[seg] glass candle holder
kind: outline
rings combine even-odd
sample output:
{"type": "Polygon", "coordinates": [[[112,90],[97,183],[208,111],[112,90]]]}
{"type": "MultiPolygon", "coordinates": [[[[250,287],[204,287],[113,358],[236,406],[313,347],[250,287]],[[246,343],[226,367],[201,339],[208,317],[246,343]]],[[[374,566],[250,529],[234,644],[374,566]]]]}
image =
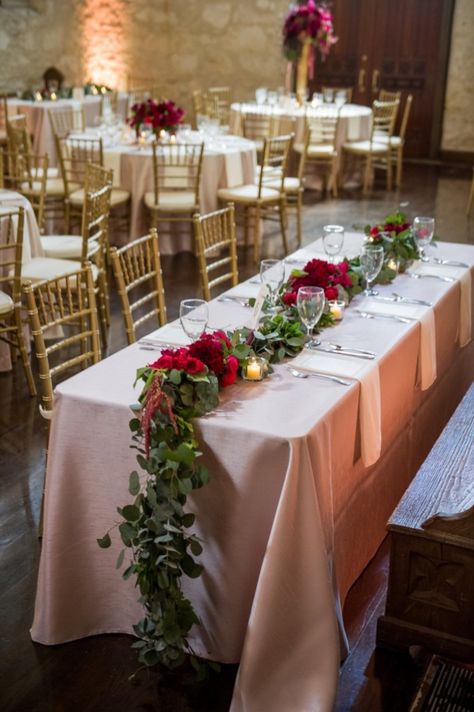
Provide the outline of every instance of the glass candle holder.
{"type": "Polygon", "coordinates": [[[258,357],[250,357],[243,371],[243,378],[248,381],[260,381],[264,378],[265,368],[265,359],[258,357]]]}
{"type": "Polygon", "coordinates": [[[328,300],[329,313],[330,313],[333,319],[337,322],[342,321],[344,316],[345,302],[341,300],[328,300]]]}
{"type": "Polygon", "coordinates": [[[399,269],[400,265],[400,260],[395,257],[391,257],[386,263],[386,267],[397,274],[398,274],[399,269]]]}

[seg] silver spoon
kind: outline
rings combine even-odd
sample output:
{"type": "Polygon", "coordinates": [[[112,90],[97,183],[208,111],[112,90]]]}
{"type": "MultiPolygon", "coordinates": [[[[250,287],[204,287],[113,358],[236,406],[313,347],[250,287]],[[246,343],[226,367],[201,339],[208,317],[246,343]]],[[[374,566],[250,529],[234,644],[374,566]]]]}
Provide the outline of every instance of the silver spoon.
{"type": "Polygon", "coordinates": [[[430,278],[437,279],[442,281],[451,283],[456,281],[457,280],[453,277],[444,276],[433,274],[422,274],[411,272],[410,271],[409,276],[414,279],[430,278]]]}
{"type": "Polygon", "coordinates": [[[403,296],[393,292],[392,295],[396,301],[409,304],[417,304],[425,306],[430,307],[432,306],[432,302],[419,299],[411,298],[403,296]]]}
{"type": "Polygon", "coordinates": [[[297,378],[304,379],[311,377],[316,377],[332,381],[345,386],[350,386],[351,382],[328,374],[324,374],[319,372],[307,372],[301,371],[292,367],[287,367],[291,375],[297,378]]]}
{"type": "Polygon", "coordinates": [[[403,323],[408,324],[412,323],[413,319],[402,317],[397,315],[381,314],[374,314],[366,311],[356,310],[361,317],[368,319],[375,319],[379,318],[384,319],[388,319],[403,323]]]}

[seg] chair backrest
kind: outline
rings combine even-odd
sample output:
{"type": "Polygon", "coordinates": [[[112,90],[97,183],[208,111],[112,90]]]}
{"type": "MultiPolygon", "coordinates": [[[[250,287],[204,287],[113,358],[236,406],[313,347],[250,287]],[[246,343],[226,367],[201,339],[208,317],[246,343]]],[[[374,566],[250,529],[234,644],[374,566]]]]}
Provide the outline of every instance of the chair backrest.
{"type": "Polygon", "coordinates": [[[54,136],[64,140],[67,136],[74,131],[81,132],[85,131],[86,125],[85,113],[83,108],[65,107],[67,108],[56,108],[48,110],[49,119],[54,136]]]}
{"type": "Polygon", "coordinates": [[[251,113],[243,113],[241,117],[242,135],[251,140],[263,140],[274,135],[275,116],[268,112],[253,112],[251,113]]]}
{"type": "Polygon", "coordinates": [[[197,250],[203,295],[205,300],[211,300],[211,289],[229,281],[232,286],[238,285],[237,246],[235,224],[234,207],[232,203],[225,208],[206,215],[195,215],[193,221],[194,232],[197,250]],[[211,274],[216,276],[210,279],[211,274]]]}
{"type": "Polygon", "coordinates": [[[199,205],[200,182],[201,178],[204,143],[198,144],[162,144],[153,142],[153,169],[155,201],[158,205],[160,193],[180,192],[184,191],[194,192],[195,204],[199,205]]]}
{"type": "Polygon", "coordinates": [[[90,262],[76,272],[36,284],[26,283],[24,287],[31,331],[34,342],[39,373],[43,410],[49,413],[53,408],[53,380],[61,374],[99,362],[101,357],[95,293],[90,262]],[[45,339],[45,332],[54,327],[60,327],[63,336],[46,346],[45,339]]]}
{"type": "Polygon", "coordinates": [[[399,100],[391,102],[382,102],[375,100],[372,107],[373,114],[372,129],[372,139],[382,136],[388,139],[393,135],[394,128],[397,116],[399,105],[399,100]]]}
{"type": "Polygon", "coordinates": [[[407,127],[412,105],[413,99],[413,95],[409,94],[406,99],[400,129],[400,138],[404,139],[406,134],[407,127]]]}
{"type": "Polygon", "coordinates": [[[84,186],[86,171],[88,164],[95,164],[99,166],[103,166],[103,149],[102,138],[86,138],[76,137],[60,138],[57,134],[55,138],[57,152],[62,176],[64,184],[65,197],[68,198],[72,192],[84,186]]]}
{"type": "Polygon", "coordinates": [[[258,199],[262,194],[262,190],[267,184],[274,189],[277,181],[280,181],[280,193],[284,195],[284,182],[287,172],[289,156],[294,139],[294,134],[283,136],[279,136],[265,139],[263,148],[262,159],[259,172],[258,188],[258,199]]]}
{"type": "Polygon", "coordinates": [[[16,306],[20,304],[21,300],[21,273],[23,249],[24,219],[24,209],[19,207],[0,214],[0,290],[4,284],[8,286],[13,301],[16,306]]]}
{"type": "Polygon", "coordinates": [[[381,89],[379,92],[378,101],[383,102],[391,102],[400,101],[401,97],[401,91],[392,91],[381,89]]]}
{"type": "Polygon", "coordinates": [[[99,269],[104,269],[108,251],[108,241],[110,206],[112,186],[112,172],[94,164],[87,164],[85,178],[85,198],[82,215],[82,264],[86,263],[92,248],[98,243],[99,249],[95,255],[95,261],[99,269]]]}
{"type": "Polygon", "coordinates": [[[343,96],[344,92],[346,99],[346,103],[352,103],[353,87],[341,86],[322,86],[321,93],[325,96],[332,95],[332,99],[335,100],[338,96],[343,96]]]}
{"type": "Polygon", "coordinates": [[[7,104],[8,95],[4,93],[0,93],[0,131],[5,131],[6,133],[6,129],[8,118],[8,102],[7,104]]]}
{"type": "Polygon", "coordinates": [[[26,115],[18,114],[8,118],[7,123],[7,135],[8,149],[12,152],[19,151],[27,154],[32,153],[31,137],[27,127],[26,115]]]}
{"type": "Polygon", "coordinates": [[[335,147],[339,123],[339,111],[335,111],[333,107],[326,107],[322,106],[312,110],[306,117],[306,139],[310,145],[329,145],[335,147]]]}
{"type": "Polygon", "coordinates": [[[288,135],[296,132],[296,117],[281,115],[283,116],[274,116],[271,129],[272,133],[271,136],[277,136],[288,135]]]}
{"type": "Polygon", "coordinates": [[[159,326],[166,323],[166,309],[160,256],[156,229],[152,229],[149,234],[130,243],[119,250],[112,246],[110,253],[113,270],[122,309],[128,343],[136,342],[136,329],[143,324],[151,319],[156,319],[159,326]]]}
{"type": "Polygon", "coordinates": [[[229,125],[230,116],[231,94],[230,87],[210,87],[206,93],[207,101],[209,105],[208,115],[212,118],[217,118],[221,124],[229,125]]]}
{"type": "Polygon", "coordinates": [[[48,154],[42,156],[15,151],[8,151],[3,154],[2,182],[6,188],[19,192],[29,200],[34,210],[39,228],[42,229],[44,225],[45,208],[48,168],[48,154]]]}

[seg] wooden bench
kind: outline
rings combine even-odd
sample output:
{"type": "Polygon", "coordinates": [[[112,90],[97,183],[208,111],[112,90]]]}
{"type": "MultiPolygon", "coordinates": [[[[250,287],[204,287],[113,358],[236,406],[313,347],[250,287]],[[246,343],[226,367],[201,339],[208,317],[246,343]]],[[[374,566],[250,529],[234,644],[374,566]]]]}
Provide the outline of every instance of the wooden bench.
{"type": "Polygon", "coordinates": [[[463,399],[388,522],[391,544],[391,554],[386,613],[378,621],[376,645],[398,649],[418,644],[435,652],[461,659],[474,660],[474,383],[463,399]]]}

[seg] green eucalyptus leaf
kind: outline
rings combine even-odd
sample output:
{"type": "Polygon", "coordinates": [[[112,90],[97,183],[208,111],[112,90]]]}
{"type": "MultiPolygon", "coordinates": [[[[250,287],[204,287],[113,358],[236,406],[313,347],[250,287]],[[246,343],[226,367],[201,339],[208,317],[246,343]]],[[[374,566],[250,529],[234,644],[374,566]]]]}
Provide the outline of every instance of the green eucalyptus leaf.
{"type": "Polygon", "coordinates": [[[108,532],[101,538],[97,538],[97,542],[100,548],[109,548],[111,545],[111,538],[108,532]]]}

